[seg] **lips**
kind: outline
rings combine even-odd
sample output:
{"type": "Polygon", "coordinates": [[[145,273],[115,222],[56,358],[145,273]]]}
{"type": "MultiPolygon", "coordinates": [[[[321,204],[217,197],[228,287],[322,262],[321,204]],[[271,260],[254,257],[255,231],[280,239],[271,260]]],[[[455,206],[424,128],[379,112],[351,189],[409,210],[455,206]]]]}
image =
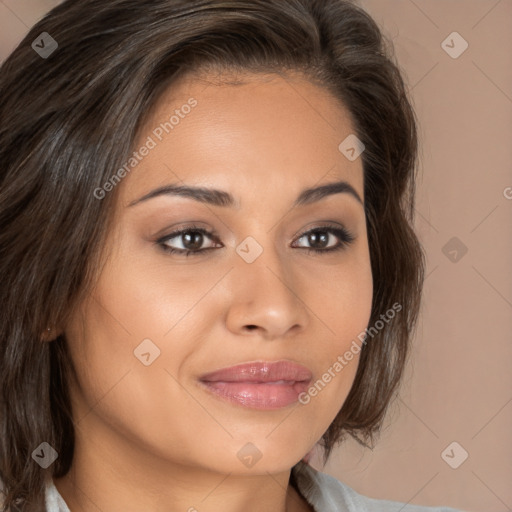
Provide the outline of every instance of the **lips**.
{"type": "Polygon", "coordinates": [[[312,378],[312,372],[304,366],[287,361],[278,361],[276,362],[251,362],[215,371],[201,376],[199,380],[202,386],[212,393],[231,402],[247,407],[260,410],[275,409],[287,406],[297,401],[299,394],[306,390],[312,378]]]}

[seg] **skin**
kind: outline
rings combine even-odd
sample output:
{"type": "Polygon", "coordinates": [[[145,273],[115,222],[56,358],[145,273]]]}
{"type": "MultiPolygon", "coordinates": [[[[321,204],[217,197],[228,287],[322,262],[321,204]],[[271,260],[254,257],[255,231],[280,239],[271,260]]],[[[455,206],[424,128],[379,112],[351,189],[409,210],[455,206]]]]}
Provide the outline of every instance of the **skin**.
{"type": "MultiPolygon", "coordinates": [[[[364,199],[362,159],[350,162],[337,147],[354,129],[346,109],[331,94],[298,76],[246,75],[242,85],[231,85],[192,76],[183,78],[165,93],[146,122],[135,148],[143,144],[152,131],[192,97],[199,102],[118,185],[114,220],[104,248],[105,264],[101,267],[96,284],[63,328],[79,380],[71,385],[76,437],[75,455],[70,473],[54,482],[72,511],[163,511],[237,512],[313,510],[289,483],[290,470],[319,440],[346,400],[357,370],[358,355],[307,405],[296,404],[270,411],[249,409],[214,396],[201,388],[197,379],[205,373],[244,362],[289,360],[309,367],[315,383],[368,325],[371,310],[372,280],[363,205],[347,193],[334,194],[310,205],[291,207],[301,190],[343,179],[364,199]],[[224,189],[236,198],[238,208],[207,205],[185,197],[161,196],[128,206],[158,186],[175,183],[224,189]],[[222,246],[205,235],[201,248],[217,246],[215,250],[186,257],[167,253],[154,241],[192,223],[216,232],[222,246]],[[320,254],[306,252],[312,241],[302,233],[327,223],[345,226],[356,239],[340,251],[320,254]],[[264,248],[262,254],[250,265],[236,253],[236,247],[250,235],[264,248]],[[146,367],[134,355],[135,348],[147,337],[160,349],[160,356],[146,367]],[[249,442],[258,448],[262,458],[250,468],[242,464],[236,453],[249,442]]],[[[166,244],[184,249],[186,241],[180,235],[166,244]]],[[[332,234],[327,245],[337,245],[339,238],[332,234]]]]}

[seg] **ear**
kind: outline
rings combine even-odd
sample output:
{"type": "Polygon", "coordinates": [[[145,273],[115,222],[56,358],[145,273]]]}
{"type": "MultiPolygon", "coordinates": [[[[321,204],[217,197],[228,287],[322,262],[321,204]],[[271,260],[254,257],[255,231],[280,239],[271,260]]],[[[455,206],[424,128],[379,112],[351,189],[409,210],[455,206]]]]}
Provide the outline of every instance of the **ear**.
{"type": "Polygon", "coordinates": [[[43,342],[50,342],[56,339],[60,334],[60,332],[54,327],[47,327],[43,333],[41,334],[40,339],[43,342]]]}

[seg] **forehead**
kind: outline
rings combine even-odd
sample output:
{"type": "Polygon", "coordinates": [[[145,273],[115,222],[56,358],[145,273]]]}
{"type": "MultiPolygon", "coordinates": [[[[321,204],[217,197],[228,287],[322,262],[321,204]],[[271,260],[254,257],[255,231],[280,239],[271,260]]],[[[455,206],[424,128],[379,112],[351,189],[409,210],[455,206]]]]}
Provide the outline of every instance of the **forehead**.
{"type": "Polygon", "coordinates": [[[347,179],[363,198],[363,181],[361,160],[349,161],[340,151],[339,144],[354,132],[350,114],[340,101],[323,88],[299,76],[265,75],[246,74],[242,75],[187,75],[176,82],[163,93],[146,119],[135,145],[135,151],[145,145],[151,146],[123,184],[124,202],[132,200],[134,195],[152,186],[183,182],[196,185],[211,185],[231,191],[237,197],[236,189],[249,190],[264,187],[285,188],[291,192],[334,178],[347,179]]]}

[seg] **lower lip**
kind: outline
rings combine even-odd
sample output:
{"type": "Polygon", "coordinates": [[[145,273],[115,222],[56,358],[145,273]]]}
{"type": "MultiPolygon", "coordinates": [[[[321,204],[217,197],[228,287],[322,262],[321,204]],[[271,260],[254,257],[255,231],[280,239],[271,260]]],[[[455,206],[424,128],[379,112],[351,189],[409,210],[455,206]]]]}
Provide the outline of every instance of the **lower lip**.
{"type": "Polygon", "coordinates": [[[282,408],[292,404],[298,401],[298,396],[308,388],[308,382],[303,381],[299,382],[272,382],[266,383],[244,382],[226,382],[222,381],[214,382],[200,381],[206,388],[218,396],[228,401],[248,408],[262,410],[270,410],[282,408]]]}

